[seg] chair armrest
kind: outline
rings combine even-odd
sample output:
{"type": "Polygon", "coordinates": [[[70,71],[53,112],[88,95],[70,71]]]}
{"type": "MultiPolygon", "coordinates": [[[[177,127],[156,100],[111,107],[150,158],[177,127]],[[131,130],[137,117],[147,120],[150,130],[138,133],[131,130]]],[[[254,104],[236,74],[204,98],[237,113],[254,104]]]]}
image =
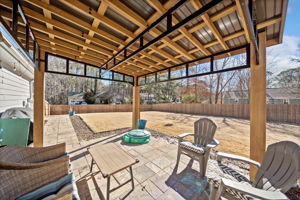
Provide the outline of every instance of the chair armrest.
{"type": "Polygon", "coordinates": [[[38,158],[36,161],[46,161],[48,160],[57,158],[63,156],[65,153],[66,155],[66,144],[64,143],[54,145],[45,147],[35,147],[30,150],[33,151],[38,158]]]}
{"type": "Polygon", "coordinates": [[[179,138],[183,138],[190,135],[195,135],[192,133],[183,133],[177,136],[179,138]]]}
{"type": "Polygon", "coordinates": [[[222,152],[218,152],[217,155],[217,160],[220,162],[223,158],[227,158],[228,159],[242,161],[255,166],[258,168],[262,165],[260,163],[253,160],[245,157],[232,154],[230,154],[222,152]]]}
{"type": "Polygon", "coordinates": [[[35,169],[51,165],[56,165],[54,164],[60,163],[69,162],[69,156],[66,155],[59,158],[47,161],[35,163],[16,163],[4,162],[0,162],[0,169],[9,170],[22,170],[31,169],[35,169]]]}
{"type": "Polygon", "coordinates": [[[268,191],[260,189],[241,183],[222,178],[220,187],[224,189],[227,188],[234,190],[243,194],[249,195],[255,198],[257,198],[267,200],[288,200],[288,197],[281,192],[277,191],[268,191]]]}
{"type": "Polygon", "coordinates": [[[9,162],[36,163],[45,161],[58,158],[62,156],[66,153],[66,146],[65,142],[60,144],[54,145],[46,147],[33,147],[13,146],[9,146],[3,147],[3,150],[1,151],[0,160],[9,162]],[[16,159],[15,159],[11,157],[16,157],[16,159]]]}
{"type": "Polygon", "coordinates": [[[177,136],[180,143],[183,139],[183,138],[191,135],[195,135],[192,133],[183,133],[177,136]]]}
{"type": "Polygon", "coordinates": [[[211,143],[206,146],[209,148],[214,148],[219,145],[219,141],[215,139],[213,139],[211,143]]]}

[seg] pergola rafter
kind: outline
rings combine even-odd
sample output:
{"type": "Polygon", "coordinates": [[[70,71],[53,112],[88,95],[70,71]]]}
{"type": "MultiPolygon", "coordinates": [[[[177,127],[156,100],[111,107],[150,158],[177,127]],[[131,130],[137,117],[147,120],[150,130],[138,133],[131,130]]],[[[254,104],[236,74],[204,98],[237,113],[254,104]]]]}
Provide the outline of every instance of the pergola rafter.
{"type": "MultiPolygon", "coordinates": [[[[46,28],[53,27],[64,30],[71,34],[83,38],[86,45],[75,43],[78,46],[75,51],[79,50],[82,55],[86,54],[89,48],[89,52],[98,53],[100,58],[105,59],[104,56],[111,57],[113,53],[105,51],[105,49],[100,48],[101,46],[112,49],[114,53],[116,52],[136,35],[143,30],[143,27],[139,27],[134,33],[130,34],[122,28],[120,29],[117,28],[121,25],[115,26],[115,22],[110,24],[110,27],[114,26],[114,30],[118,30],[122,34],[128,34],[128,39],[122,42],[114,36],[106,33],[104,35],[104,31],[98,29],[97,33],[93,29],[87,29],[94,25],[94,21],[103,22],[107,25],[110,21],[104,14],[109,5],[103,1],[102,15],[96,10],[91,9],[87,6],[79,2],[69,1],[64,1],[66,5],[72,5],[74,9],[76,9],[83,13],[89,11],[88,15],[93,17],[93,23],[90,25],[77,18],[76,24],[88,30],[88,33],[83,33],[82,31],[65,24],[59,21],[46,16],[24,6],[25,13],[31,17],[46,24],[46,28]],[[119,48],[107,42],[93,36],[94,34],[101,34],[107,39],[119,44],[119,48]],[[94,46],[90,42],[92,42],[100,46],[94,46]]],[[[207,51],[206,49],[214,46],[220,43],[219,41],[212,41],[206,44],[202,45],[200,41],[190,34],[206,26],[206,22],[200,22],[200,23],[188,29],[179,29],[180,33],[176,36],[158,46],[153,46],[149,47],[150,51],[146,52],[142,52],[138,55],[132,58],[130,65],[134,64],[140,68],[139,73],[147,73],[152,70],[159,70],[172,66],[169,61],[176,63],[183,62],[178,59],[185,55],[180,54],[173,56],[162,48],[169,46],[168,42],[178,46],[175,42],[183,38],[187,38],[195,47],[194,49],[186,51],[191,55],[200,51],[207,51]],[[161,56],[165,57],[165,61],[155,55],[151,55],[156,52],[161,56]],[[143,66],[139,66],[137,63],[143,63],[143,66]]],[[[33,1],[28,0],[28,3],[31,3],[45,10],[49,13],[59,14],[59,16],[74,23],[75,16],[70,17],[68,13],[61,14],[62,10],[52,5],[48,5],[46,9],[42,7],[48,3],[33,0],[33,1]]],[[[169,1],[163,5],[156,1],[148,1],[148,3],[157,10],[146,22],[147,24],[156,19],[168,9],[176,3],[176,1],[169,1]]],[[[209,17],[212,23],[221,18],[237,10],[236,2],[233,2],[233,4],[223,9],[209,17]]],[[[226,36],[220,39],[224,42],[243,36],[247,31],[240,31],[226,36]]],[[[262,26],[256,25],[260,28],[270,26],[275,23],[279,23],[281,19],[279,15],[275,20],[270,19],[266,22],[262,22],[262,26]]],[[[63,37],[58,36],[65,36],[61,34],[55,37],[74,45],[74,43],[69,40],[64,40],[63,37]]],[[[11,6],[8,0],[4,0],[0,3],[3,4],[7,7],[11,6]]],[[[47,41],[54,45],[52,32],[51,35],[47,41]]],[[[47,29],[43,28],[44,29],[36,29],[37,31],[46,33],[47,29]]],[[[201,6],[201,3],[196,3],[199,1],[191,1],[192,6],[195,3],[201,6]]],[[[124,8],[125,5],[117,4],[118,8],[124,8]]],[[[37,28],[41,28],[41,25],[35,22],[37,26],[37,28]]],[[[133,52],[138,47],[132,46],[133,52]]],[[[135,16],[130,11],[128,15],[135,16]]],[[[176,20],[173,16],[173,23],[176,23],[176,20]]],[[[118,59],[122,59],[121,55],[118,59]]],[[[268,45],[271,42],[267,41],[268,45]]],[[[78,42],[77,38],[74,40],[78,42]]],[[[135,73],[133,69],[132,73],[135,73]]]]}

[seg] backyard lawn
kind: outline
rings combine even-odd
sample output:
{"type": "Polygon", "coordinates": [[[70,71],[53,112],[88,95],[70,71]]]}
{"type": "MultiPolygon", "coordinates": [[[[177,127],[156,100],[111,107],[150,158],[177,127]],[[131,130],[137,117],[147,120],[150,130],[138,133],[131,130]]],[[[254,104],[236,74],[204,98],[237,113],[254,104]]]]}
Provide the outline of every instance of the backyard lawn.
{"type": "MultiPolygon", "coordinates": [[[[193,122],[202,117],[207,117],[213,120],[217,124],[218,128],[216,134],[216,138],[221,142],[217,150],[246,156],[249,155],[250,131],[250,125],[248,120],[233,118],[216,117],[174,113],[150,111],[148,112],[141,112],[141,118],[147,120],[147,128],[152,129],[171,136],[175,136],[187,132],[193,132],[193,122]]],[[[131,127],[131,112],[112,112],[108,113],[100,113],[78,114],[92,130],[95,133],[131,127]]],[[[300,125],[281,123],[267,123],[267,144],[269,144],[284,140],[289,140],[300,144],[300,125]]]]}

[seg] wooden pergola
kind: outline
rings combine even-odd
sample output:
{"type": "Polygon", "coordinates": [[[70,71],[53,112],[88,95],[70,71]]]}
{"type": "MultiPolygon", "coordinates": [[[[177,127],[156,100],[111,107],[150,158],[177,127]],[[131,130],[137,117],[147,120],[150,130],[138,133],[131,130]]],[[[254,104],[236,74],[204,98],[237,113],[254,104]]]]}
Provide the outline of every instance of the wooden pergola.
{"type": "Polygon", "coordinates": [[[34,76],[34,146],[43,146],[44,124],[44,74],[47,72],[131,83],[133,87],[132,127],[136,129],[137,121],[140,117],[140,85],[205,75],[249,68],[251,72],[250,91],[250,130],[251,134],[250,157],[255,160],[261,162],[266,148],[266,47],[278,44],[282,42],[284,24],[286,15],[288,0],[141,0],[89,0],[85,1],[67,0],[0,0],[0,17],[1,22],[16,40],[21,47],[31,55],[32,61],[37,65],[34,76]],[[243,65],[231,67],[224,70],[218,70],[214,68],[214,61],[226,57],[245,53],[247,59],[243,65]],[[67,64],[65,71],[56,71],[49,68],[48,56],[55,56],[65,59],[67,64]],[[82,65],[83,69],[82,75],[69,72],[70,62],[76,62],[82,65]],[[208,64],[207,71],[196,74],[190,74],[189,70],[192,66],[208,64]],[[97,70],[95,76],[91,76],[87,72],[91,67],[97,70]],[[184,75],[173,77],[173,72],[184,70],[184,75]]]}

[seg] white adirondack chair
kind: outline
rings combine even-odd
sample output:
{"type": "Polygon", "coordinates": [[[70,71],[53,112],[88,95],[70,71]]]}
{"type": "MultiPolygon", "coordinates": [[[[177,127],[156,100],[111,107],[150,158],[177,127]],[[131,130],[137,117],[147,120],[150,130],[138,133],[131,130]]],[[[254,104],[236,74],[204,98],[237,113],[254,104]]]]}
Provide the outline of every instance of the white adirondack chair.
{"type": "Polygon", "coordinates": [[[200,167],[200,174],[202,177],[205,176],[207,165],[207,163],[209,156],[211,148],[212,148],[216,147],[219,143],[214,137],[216,130],[217,127],[215,123],[211,120],[206,118],[204,118],[197,120],[194,124],[194,134],[192,133],[184,133],[179,135],[178,138],[179,139],[178,143],[178,147],[177,164],[179,163],[180,157],[182,153],[198,161],[199,161],[200,167]],[[194,136],[194,142],[187,141],[183,140],[185,136],[190,136],[190,135],[194,136]]]}
{"type": "Polygon", "coordinates": [[[284,141],[269,145],[264,157],[262,164],[259,163],[247,158],[230,154],[224,153],[219,152],[217,158],[219,162],[224,158],[242,161],[253,165],[259,168],[254,181],[252,185],[226,179],[222,178],[219,187],[217,191],[211,191],[210,200],[218,200],[222,196],[228,199],[236,199],[236,194],[235,196],[231,195],[234,193],[238,193],[238,196],[244,199],[264,199],[281,200],[288,199],[284,193],[288,191],[297,181],[300,176],[300,146],[294,142],[284,141]]]}

